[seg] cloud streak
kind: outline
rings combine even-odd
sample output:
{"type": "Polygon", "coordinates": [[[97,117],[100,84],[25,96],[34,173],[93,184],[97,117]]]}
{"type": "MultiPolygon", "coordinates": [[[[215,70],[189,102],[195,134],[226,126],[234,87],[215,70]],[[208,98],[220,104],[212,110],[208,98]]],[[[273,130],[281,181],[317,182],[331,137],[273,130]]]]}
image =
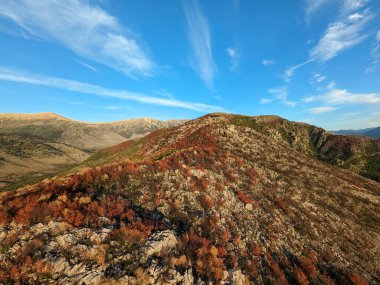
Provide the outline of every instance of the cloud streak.
{"type": "MultiPolygon", "coordinates": [[[[296,70],[311,62],[317,61],[323,63],[327,62],[346,50],[351,48],[362,42],[368,35],[364,33],[364,30],[368,24],[374,17],[369,8],[366,8],[367,0],[351,0],[339,1],[335,0],[330,2],[337,6],[338,15],[334,22],[330,23],[315,46],[309,50],[309,59],[303,63],[292,66],[286,69],[283,76],[285,82],[289,82],[295,74],[296,70]]],[[[305,9],[306,21],[310,21],[310,16],[331,1],[323,0],[306,0],[306,7],[305,9]]]]}
{"type": "Polygon", "coordinates": [[[380,104],[380,93],[354,93],[350,92],[345,89],[339,89],[334,87],[334,84],[329,84],[329,89],[325,94],[318,96],[314,96],[303,98],[303,102],[307,103],[318,102],[323,102],[329,105],[338,105],[353,104],[360,105],[366,104],[370,105],[375,104],[380,104]]]}
{"type": "Polygon", "coordinates": [[[4,81],[21,83],[59,89],[104,97],[110,97],[125,100],[134,101],[140,103],[182,108],[204,113],[213,112],[221,112],[225,111],[223,108],[216,106],[199,103],[183,101],[172,99],[162,98],[146,95],[141,93],[124,90],[118,90],[110,89],[95,85],[71,80],[52,77],[31,75],[26,73],[15,72],[7,69],[0,69],[0,80],[4,81]]]}
{"type": "Polygon", "coordinates": [[[262,65],[266,66],[270,66],[274,64],[275,64],[275,60],[273,59],[263,59],[262,61],[262,65]]]}
{"type": "Polygon", "coordinates": [[[375,71],[376,67],[380,62],[380,30],[378,30],[375,36],[375,38],[372,45],[371,53],[372,61],[370,65],[365,71],[365,73],[370,73],[374,71],[375,71]]]}
{"type": "Polygon", "coordinates": [[[357,13],[351,14],[345,17],[345,19],[330,24],[317,44],[317,45],[310,50],[310,58],[324,62],[332,59],[345,50],[350,48],[358,44],[364,40],[368,35],[363,34],[363,30],[366,26],[369,21],[373,19],[373,15],[367,10],[362,13],[357,13]]]}
{"type": "Polygon", "coordinates": [[[94,72],[98,72],[98,70],[96,68],[89,64],[81,61],[77,61],[79,64],[94,72]]]}
{"type": "Polygon", "coordinates": [[[17,0],[13,1],[0,1],[0,16],[10,20],[21,28],[21,37],[24,33],[30,38],[57,43],[71,50],[76,54],[82,57],[107,66],[132,77],[141,76],[152,76],[155,69],[155,65],[133,35],[120,25],[119,21],[104,10],[97,6],[89,4],[86,0],[72,0],[62,1],[46,0],[42,1],[26,0],[17,0]]]}
{"type": "Polygon", "coordinates": [[[309,23],[311,23],[310,22],[312,15],[322,8],[323,6],[329,2],[329,0],[306,0],[305,3],[305,12],[306,22],[309,23]]]}
{"type": "Polygon", "coordinates": [[[203,13],[197,0],[190,0],[188,1],[183,1],[183,5],[187,22],[188,33],[188,37],[193,53],[193,60],[192,65],[198,74],[198,75],[204,82],[208,88],[213,89],[213,81],[216,69],[212,54],[212,49],[211,38],[208,25],[207,20],[203,13]]]}
{"type": "Polygon", "coordinates": [[[319,107],[313,108],[308,109],[311,114],[320,114],[330,112],[336,110],[336,108],[327,106],[323,107],[319,107]]]}
{"type": "Polygon", "coordinates": [[[296,70],[314,61],[314,59],[310,59],[304,62],[290,67],[286,69],[283,75],[283,78],[285,82],[290,82],[291,79],[294,75],[296,70]]]}
{"type": "Polygon", "coordinates": [[[271,99],[263,99],[261,100],[261,104],[266,104],[274,100],[276,100],[280,101],[281,104],[293,107],[296,106],[297,103],[293,101],[288,100],[288,90],[286,86],[282,86],[282,87],[268,89],[268,93],[273,95],[273,98],[271,99]]]}
{"type": "Polygon", "coordinates": [[[327,94],[321,96],[320,99],[321,99],[325,102],[331,104],[379,104],[380,102],[380,94],[376,93],[352,93],[344,89],[333,89],[326,93],[327,94]]]}
{"type": "Polygon", "coordinates": [[[230,71],[235,72],[233,71],[237,71],[239,67],[239,63],[240,55],[237,51],[237,50],[230,47],[226,49],[227,54],[230,58],[231,63],[230,67],[230,71]]]}
{"type": "Polygon", "coordinates": [[[323,75],[318,73],[313,73],[310,79],[311,84],[313,85],[317,85],[321,83],[326,80],[326,76],[323,75]]]}

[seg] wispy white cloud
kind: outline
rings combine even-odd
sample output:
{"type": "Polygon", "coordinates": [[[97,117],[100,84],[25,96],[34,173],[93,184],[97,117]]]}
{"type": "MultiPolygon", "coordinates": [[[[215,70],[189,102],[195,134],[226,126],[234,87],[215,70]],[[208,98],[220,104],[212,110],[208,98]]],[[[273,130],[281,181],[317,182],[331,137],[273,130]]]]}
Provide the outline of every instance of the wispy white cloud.
{"type": "Polygon", "coordinates": [[[240,55],[237,51],[236,49],[229,47],[226,50],[227,53],[230,58],[231,63],[230,64],[230,71],[237,71],[239,67],[239,63],[240,55]]]}
{"type": "Polygon", "coordinates": [[[299,64],[290,67],[286,69],[283,75],[285,82],[289,82],[294,75],[296,70],[308,63],[315,61],[323,62],[327,62],[346,50],[355,46],[363,41],[368,35],[364,31],[368,24],[374,17],[374,15],[368,7],[368,0],[333,0],[329,1],[325,0],[305,0],[305,10],[306,20],[309,21],[312,14],[319,10],[328,3],[332,3],[336,6],[338,11],[337,16],[334,22],[330,23],[315,46],[309,50],[309,60],[299,64]]]}
{"type": "MultiPolygon", "coordinates": [[[[279,101],[283,104],[285,105],[294,107],[297,103],[293,101],[288,100],[288,90],[286,86],[282,86],[282,87],[268,89],[268,93],[273,95],[273,97],[272,102],[273,100],[277,100],[279,101]]],[[[268,100],[267,98],[266,100],[268,100]]],[[[269,103],[268,101],[267,103],[269,103]]]]}
{"type": "Polygon", "coordinates": [[[334,105],[355,104],[357,105],[362,104],[380,104],[380,93],[354,93],[350,92],[345,89],[339,89],[335,87],[335,82],[334,84],[330,83],[328,86],[328,90],[325,94],[317,96],[306,97],[302,101],[306,103],[317,102],[322,102],[329,105],[334,105]]]}
{"type": "Polygon", "coordinates": [[[309,23],[313,14],[317,12],[319,10],[326,4],[330,1],[328,0],[305,0],[305,14],[306,22],[309,23]]]}
{"type": "Polygon", "coordinates": [[[212,54],[212,50],[211,37],[208,25],[207,20],[203,13],[197,0],[191,0],[187,1],[183,1],[184,9],[187,22],[188,30],[188,38],[192,48],[194,57],[192,64],[193,67],[197,72],[200,78],[204,81],[208,88],[213,89],[213,81],[216,70],[216,66],[214,62],[212,54]]]}
{"type": "Polygon", "coordinates": [[[116,110],[114,111],[119,110],[120,110],[120,107],[118,106],[106,106],[105,109],[110,110],[116,110]]]}
{"type": "Polygon", "coordinates": [[[93,5],[84,0],[68,0],[64,1],[46,0],[42,1],[28,0],[17,0],[13,1],[0,1],[0,17],[8,18],[21,28],[22,33],[36,39],[46,41],[58,43],[68,48],[78,55],[92,61],[100,63],[125,74],[132,77],[139,76],[150,76],[154,73],[155,65],[138,42],[137,38],[125,29],[116,18],[112,16],[98,6],[93,5]]]}
{"type": "Polygon", "coordinates": [[[314,85],[321,83],[326,80],[326,76],[323,75],[318,73],[313,73],[310,79],[311,84],[314,85]]]}
{"type": "Polygon", "coordinates": [[[290,67],[286,69],[283,75],[283,78],[285,82],[290,82],[291,79],[294,75],[296,70],[314,61],[314,59],[310,59],[304,62],[290,67]]]}
{"type": "Polygon", "coordinates": [[[260,100],[260,104],[268,104],[274,100],[272,99],[264,98],[260,100]]]}
{"type": "Polygon", "coordinates": [[[162,97],[174,100],[175,99],[173,95],[171,93],[164,89],[159,89],[161,90],[157,90],[153,92],[153,93],[158,95],[162,97]]]}
{"type": "Polygon", "coordinates": [[[357,115],[350,118],[346,117],[342,117],[338,118],[338,117],[331,123],[334,124],[330,129],[334,130],[347,129],[347,128],[354,129],[361,129],[366,128],[377,127],[379,126],[380,118],[380,114],[373,113],[370,113],[366,114],[357,114],[357,115]]]}
{"type": "Polygon", "coordinates": [[[356,21],[361,19],[365,16],[364,15],[359,13],[355,13],[350,15],[349,16],[349,20],[354,21],[356,21]]]}
{"type": "Polygon", "coordinates": [[[320,107],[312,108],[308,109],[311,114],[320,114],[330,112],[336,110],[336,108],[335,107],[325,106],[324,107],[320,107]]]}
{"type": "Polygon", "coordinates": [[[333,90],[336,84],[335,81],[331,81],[327,84],[327,88],[331,90],[332,88],[333,90]]]}
{"type": "Polygon", "coordinates": [[[95,85],[71,80],[52,77],[31,75],[29,74],[0,68],[0,80],[34,85],[60,89],[75,92],[105,97],[111,97],[123,100],[129,100],[145,104],[161,105],[162,106],[175,107],[188,109],[205,113],[210,112],[220,112],[225,111],[223,108],[216,106],[193,102],[182,101],[173,99],[161,98],[126,90],[118,90],[110,89],[95,85]]]}
{"type": "Polygon", "coordinates": [[[318,100],[318,97],[316,96],[308,96],[310,97],[306,97],[302,99],[302,102],[306,103],[310,103],[314,102],[318,100]]]}
{"type": "Polygon", "coordinates": [[[351,13],[359,9],[364,7],[369,1],[367,0],[304,0],[305,14],[305,18],[307,23],[309,23],[311,19],[314,14],[319,12],[328,5],[332,5],[338,8],[338,14],[341,15],[346,15],[351,13]]]}
{"type": "Polygon", "coordinates": [[[264,59],[263,58],[262,63],[264,66],[269,66],[275,64],[275,60],[273,59],[264,59]]]}
{"type": "Polygon", "coordinates": [[[380,62],[380,30],[378,30],[375,36],[375,38],[372,45],[371,54],[372,60],[370,65],[365,71],[365,73],[370,73],[375,71],[376,67],[380,62]]]}
{"type": "Polygon", "coordinates": [[[360,113],[358,112],[350,112],[348,113],[344,113],[339,115],[338,118],[343,118],[352,117],[360,115],[360,113]]]}
{"type": "Polygon", "coordinates": [[[340,21],[330,24],[317,44],[317,45],[310,50],[310,58],[324,62],[332,59],[345,50],[350,48],[362,42],[367,36],[363,31],[369,21],[373,19],[373,14],[368,10],[366,10],[361,13],[350,14],[340,21]]]}
{"type": "Polygon", "coordinates": [[[350,14],[364,7],[365,7],[366,4],[368,4],[369,0],[345,0],[341,1],[341,3],[342,7],[340,12],[344,15],[350,14]]]}
{"type": "Polygon", "coordinates": [[[379,63],[380,61],[380,29],[375,36],[375,41],[371,52],[375,63],[379,63]]]}
{"type": "Polygon", "coordinates": [[[97,72],[98,70],[96,68],[89,64],[81,61],[78,61],[79,64],[83,66],[92,71],[97,72]]]}
{"type": "Polygon", "coordinates": [[[321,99],[325,102],[331,104],[376,104],[380,103],[380,94],[376,93],[351,93],[344,89],[333,89],[324,95],[322,95],[321,99]]]}

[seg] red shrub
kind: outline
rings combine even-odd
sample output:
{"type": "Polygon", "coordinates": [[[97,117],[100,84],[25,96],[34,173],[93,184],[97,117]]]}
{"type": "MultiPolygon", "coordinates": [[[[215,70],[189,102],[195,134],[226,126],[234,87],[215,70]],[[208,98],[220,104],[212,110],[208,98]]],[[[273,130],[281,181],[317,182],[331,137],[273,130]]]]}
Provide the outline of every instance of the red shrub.
{"type": "Polygon", "coordinates": [[[352,274],[350,277],[350,279],[354,285],[368,285],[368,281],[358,274],[352,274]]]}
{"type": "Polygon", "coordinates": [[[237,195],[240,201],[244,203],[245,204],[253,204],[256,202],[246,194],[243,192],[239,190],[236,190],[237,195]]]}
{"type": "Polygon", "coordinates": [[[298,284],[303,285],[308,285],[309,283],[307,277],[301,269],[297,267],[296,266],[293,270],[293,275],[296,280],[298,284]]]}
{"type": "Polygon", "coordinates": [[[316,268],[314,264],[313,265],[312,260],[304,257],[301,257],[299,260],[302,268],[307,274],[310,279],[312,279],[316,278],[318,273],[316,268]]]}
{"type": "Polygon", "coordinates": [[[255,256],[259,256],[261,254],[261,250],[260,246],[256,243],[255,243],[250,247],[252,247],[252,251],[255,256]]]}
{"type": "Polygon", "coordinates": [[[210,209],[214,207],[215,205],[215,204],[213,200],[210,196],[206,194],[206,195],[203,196],[203,201],[204,205],[206,208],[210,208],[210,209]]]}

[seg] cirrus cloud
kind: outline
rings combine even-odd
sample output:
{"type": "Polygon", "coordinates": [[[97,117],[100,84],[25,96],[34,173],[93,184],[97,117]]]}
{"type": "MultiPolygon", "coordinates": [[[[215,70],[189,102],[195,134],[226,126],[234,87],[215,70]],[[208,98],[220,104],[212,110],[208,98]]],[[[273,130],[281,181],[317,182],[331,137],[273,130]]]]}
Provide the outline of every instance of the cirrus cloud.
{"type": "Polygon", "coordinates": [[[336,108],[328,106],[323,106],[325,107],[320,107],[312,108],[308,109],[311,114],[320,114],[330,112],[336,110],[336,108]]]}
{"type": "Polygon", "coordinates": [[[183,101],[172,98],[162,98],[126,90],[120,90],[105,88],[97,85],[61,78],[37,75],[33,75],[23,72],[0,68],[0,80],[5,81],[32,85],[59,89],[68,91],[97,96],[115,98],[123,100],[128,100],[138,102],[144,104],[148,104],[188,109],[204,113],[215,112],[220,112],[227,111],[220,107],[201,103],[183,101]]]}
{"type": "MultiPolygon", "coordinates": [[[[155,65],[134,35],[123,27],[116,18],[112,16],[98,6],[90,4],[85,0],[72,0],[62,1],[46,0],[42,1],[28,0],[16,0],[14,1],[0,1],[0,16],[8,19],[21,28],[21,36],[26,33],[29,38],[57,43],[69,49],[79,56],[107,66],[132,77],[141,76],[152,76],[155,69],[155,65]]],[[[12,29],[12,25],[8,28],[12,29]]]]}
{"type": "Polygon", "coordinates": [[[183,2],[188,29],[188,37],[193,53],[193,59],[192,66],[199,76],[204,82],[208,88],[213,89],[213,81],[216,69],[216,66],[213,59],[211,37],[206,17],[205,17],[197,0],[192,0],[188,1],[183,2]]]}
{"type": "Polygon", "coordinates": [[[330,60],[345,50],[350,48],[358,44],[364,40],[368,36],[365,34],[363,34],[363,30],[366,26],[369,21],[373,19],[373,14],[368,10],[366,10],[362,13],[356,13],[348,15],[345,19],[330,24],[319,41],[315,47],[310,50],[310,58],[322,61],[323,62],[330,60]]]}

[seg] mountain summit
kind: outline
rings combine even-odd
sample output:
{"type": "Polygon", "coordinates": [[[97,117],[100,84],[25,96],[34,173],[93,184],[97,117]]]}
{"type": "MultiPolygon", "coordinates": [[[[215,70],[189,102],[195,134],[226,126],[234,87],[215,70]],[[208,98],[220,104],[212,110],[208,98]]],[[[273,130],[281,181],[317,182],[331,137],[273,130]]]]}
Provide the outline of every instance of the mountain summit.
{"type": "Polygon", "coordinates": [[[347,156],[340,147],[349,145],[361,148],[363,144],[378,145],[379,141],[346,141],[345,137],[334,136],[317,127],[288,121],[274,116],[249,117],[223,114],[211,114],[175,127],[156,131],[142,138],[126,142],[97,153],[83,164],[83,168],[68,176],[45,180],[35,185],[0,195],[0,245],[0,277],[3,282],[30,282],[69,284],[340,284],[375,284],[380,282],[380,268],[377,260],[380,253],[378,242],[380,235],[380,184],[342,167],[355,169],[357,163],[344,160],[347,156]]]}

